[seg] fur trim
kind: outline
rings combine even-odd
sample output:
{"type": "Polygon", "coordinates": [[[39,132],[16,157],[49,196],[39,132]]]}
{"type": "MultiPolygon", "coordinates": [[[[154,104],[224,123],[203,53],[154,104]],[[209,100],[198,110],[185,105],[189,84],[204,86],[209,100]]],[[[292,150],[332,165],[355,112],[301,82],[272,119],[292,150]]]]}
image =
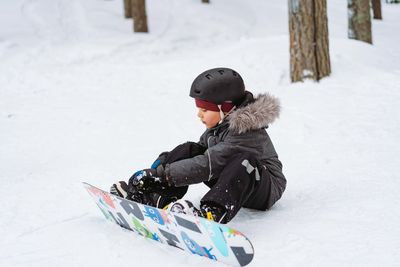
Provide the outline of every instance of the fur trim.
{"type": "Polygon", "coordinates": [[[280,111],[280,103],[279,99],[269,94],[259,94],[255,99],[255,101],[244,107],[234,110],[228,117],[230,125],[229,128],[234,131],[240,134],[252,130],[264,128],[275,121],[279,117],[280,111]]]}

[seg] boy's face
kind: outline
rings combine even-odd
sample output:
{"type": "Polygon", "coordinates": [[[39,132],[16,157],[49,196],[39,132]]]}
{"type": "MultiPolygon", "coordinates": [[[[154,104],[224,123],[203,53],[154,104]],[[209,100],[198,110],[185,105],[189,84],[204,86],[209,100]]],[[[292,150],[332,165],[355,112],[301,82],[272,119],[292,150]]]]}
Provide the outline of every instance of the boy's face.
{"type": "Polygon", "coordinates": [[[216,126],[219,122],[221,119],[220,114],[219,112],[207,110],[202,108],[198,108],[198,113],[197,115],[203,123],[208,128],[212,128],[216,126]]]}

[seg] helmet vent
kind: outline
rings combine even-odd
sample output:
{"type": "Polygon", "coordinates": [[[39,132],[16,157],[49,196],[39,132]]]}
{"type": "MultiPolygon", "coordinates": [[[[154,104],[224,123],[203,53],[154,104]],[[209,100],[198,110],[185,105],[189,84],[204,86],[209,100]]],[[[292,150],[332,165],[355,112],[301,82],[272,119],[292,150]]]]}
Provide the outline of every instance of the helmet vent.
{"type": "Polygon", "coordinates": [[[210,74],[206,74],[205,77],[210,80],[212,77],[212,75],[210,74]]]}
{"type": "Polygon", "coordinates": [[[222,76],[224,74],[224,70],[218,70],[218,71],[222,76]]]}

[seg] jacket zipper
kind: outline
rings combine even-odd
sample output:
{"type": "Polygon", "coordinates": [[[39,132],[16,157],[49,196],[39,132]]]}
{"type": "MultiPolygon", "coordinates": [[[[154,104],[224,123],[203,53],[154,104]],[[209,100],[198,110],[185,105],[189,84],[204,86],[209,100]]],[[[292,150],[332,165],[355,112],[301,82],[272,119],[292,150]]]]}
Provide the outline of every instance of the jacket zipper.
{"type": "MultiPolygon", "coordinates": [[[[210,173],[209,176],[208,181],[210,181],[213,175],[212,174],[212,169],[211,158],[209,150],[210,146],[209,139],[210,141],[211,136],[209,136],[207,140],[207,143],[208,147],[207,151],[209,162],[210,173]]],[[[215,131],[214,134],[215,136],[215,131]]]]}

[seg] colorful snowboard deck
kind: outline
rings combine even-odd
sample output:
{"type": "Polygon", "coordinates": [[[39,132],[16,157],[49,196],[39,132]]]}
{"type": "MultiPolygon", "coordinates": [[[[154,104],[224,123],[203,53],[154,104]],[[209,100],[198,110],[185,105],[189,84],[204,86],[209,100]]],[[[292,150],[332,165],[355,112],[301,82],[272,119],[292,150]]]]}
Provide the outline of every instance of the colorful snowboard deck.
{"type": "Polygon", "coordinates": [[[83,183],[86,189],[94,200],[97,205],[108,220],[149,239],[186,251],[190,253],[206,257],[212,260],[219,261],[234,266],[244,266],[248,264],[252,261],[254,254],[254,250],[252,245],[248,238],[238,231],[225,225],[221,224],[202,218],[183,214],[179,214],[156,208],[118,197],[89,184],[83,183]]]}

